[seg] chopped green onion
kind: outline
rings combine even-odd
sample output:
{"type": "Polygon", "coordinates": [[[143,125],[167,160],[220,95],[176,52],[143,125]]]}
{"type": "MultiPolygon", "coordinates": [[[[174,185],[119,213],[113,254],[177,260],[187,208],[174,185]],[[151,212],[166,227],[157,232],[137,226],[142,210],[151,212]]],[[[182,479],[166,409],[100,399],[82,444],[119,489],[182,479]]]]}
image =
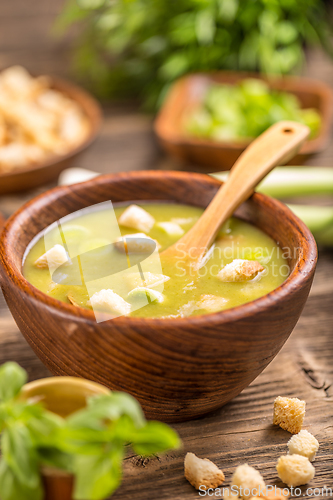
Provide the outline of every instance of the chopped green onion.
{"type": "Polygon", "coordinates": [[[262,80],[248,77],[233,85],[223,84],[213,84],[208,87],[201,103],[187,112],[184,119],[184,130],[190,135],[217,141],[242,141],[258,136],[273,124],[282,120],[291,120],[303,123],[309,127],[311,132],[311,138],[317,136],[321,126],[321,117],[318,111],[313,108],[303,109],[297,96],[291,93],[275,90],[262,80]]]}

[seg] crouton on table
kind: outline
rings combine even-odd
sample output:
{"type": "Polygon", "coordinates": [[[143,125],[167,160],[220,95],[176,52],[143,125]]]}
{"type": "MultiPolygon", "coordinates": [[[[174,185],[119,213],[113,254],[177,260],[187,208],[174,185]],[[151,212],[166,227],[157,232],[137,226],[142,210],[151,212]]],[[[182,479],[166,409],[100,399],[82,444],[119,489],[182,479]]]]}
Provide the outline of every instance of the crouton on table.
{"type": "Polygon", "coordinates": [[[301,431],[304,419],[305,413],[305,401],[302,401],[297,398],[291,398],[278,396],[275,400],[274,405],[273,424],[278,425],[283,429],[288,431],[293,434],[297,434],[301,431]]]}
{"type": "Polygon", "coordinates": [[[281,456],[278,460],[276,468],[278,473],[279,478],[286,484],[290,487],[294,487],[299,486],[306,484],[313,479],[315,473],[315,469],[308,459],[306,457],[299,455],[296,454],[292,455],[287,455],[281,456]]]}
{"type": "Polygon", "coordinates": [[[261,492],[265,490],[265,483],[263,478],[259,472],[255,469],[247,464],[242,464],[236,468],[231,480],[232,486],[236,486],[238,489],[239,496],[245,500],[247,500],[257,495],[261,494],[261,492]]]}
{"type": "Polygon", "coordinates": [[[310,461],[314,461],[316,453],[319,448],[319,444],[316,438],[310,433],[306,430],[301,430],[299,433],[291,437],[287,443],[289,451],[289,454],[296,454],[301,455],[307,457],[310,461]]]}
{"type": "Polygon", "coordinates": [[[216,488],[222,484],[225,478],[223,472],[212,462],[208,458],[202,459],[198,458],[195,454],[191,453],[187,453],[184,462],[185,476],[192,486],[194,486],[198,491],[201,486],[201,490],[206,489],[212,488],[216,488]]]}

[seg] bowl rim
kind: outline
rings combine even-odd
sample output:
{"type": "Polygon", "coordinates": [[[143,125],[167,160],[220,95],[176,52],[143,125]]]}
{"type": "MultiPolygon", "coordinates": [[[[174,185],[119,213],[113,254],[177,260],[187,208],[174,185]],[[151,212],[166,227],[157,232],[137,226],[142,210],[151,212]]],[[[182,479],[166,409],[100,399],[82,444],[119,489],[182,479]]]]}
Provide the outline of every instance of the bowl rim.
{"type": "MultiPolygon", "coordinates": [[[[101,127],[103,116],[102,108],[98,101],[88,92],[82,87],[66,79],[50,74],[37,75],[40,76],[45,76],[50,78],[51,82],[51,89],[59,90],[59,92],[66,94],[67,89],[79,94],[86,99],[91,107],[91,111],[88,115],[86,108],[83,109],[89,121],[90,127],[91,129],[86,139],[75,147],[66,153],[58,155],[54,154],[50,154],[49,158],[43,162],[30,165],[27,167],[20,167],[8,172],[2,173],[0,171],[0,181],[10,178],[14,178],[27,173],[34,173],[38,174],[38,172],[51,167],[61,162],[65,161],[82,152],[89,146],[92,144],[98,135],[101,127]],[[94,126],[92,126],[92,115],[94,115],[96,122],[94,126]]],[[[72,97],[70,97],[76,102],[78,100],[72,97]]],[[[82,108],[81,104],[78,105],[82,108]]]]}
{"type": "MultiPolygon", "coordinates": [[[[232,308],[217,312],[181,318],[167,318],[133,317],[121,316],[102,322],[109,324],[113,320],[118,326],[124,325],[133,327],[147,325],[155,327],[194,325],[193,327],[205,326],[208,321],[212,324],[221,324],[241,320],[267,310],[280,300],[284,299],[297,288],[302,288],[313,274],[315,270],[317,259],[317,246],[313,235],[304,223],[283,203],[261,193],[254,193],[253,198],[268,203],[291,220],[295,231],[299,234],[302,240],[302,254],[298,259],[293,270],[282,284],[269,293],[257,299],[232,308]]],[[[0,239],[0,271],[5,272],[8,280],[33,301],[41,302],[50,309],[56,309],[60,313],[75,321],[82,320],[87,323],[97,325],[94,312],[67,304],[57,299],[50,297],[28,282],[16,265],[8,249],[8,235],[18,219],[25,213],[31,211],[35,205],[40,210],[49,204],[49,199],[57,199],[57,194],[71,194],[83,186],[92,189],[96,184],[104,185],[108,183],[137,178],[162,180],[166,176],[170,178],[186,180],[192,178],[202,182],[208,182],[213,186],[218,187],[222,182],[205,174],[188,172],[147,170],[101,175],[87,181],[67,186],[58,186],[39,195],[26,203],[11,216],[6,223],[0,239]]]]}
{"type": "Polygon", "coordinates": [[[248,138],[237,141],[228,140],[224,141],[215,141],[211,139],[192,136],[185,133],[181,133],[177,131],[172,134],[165,133],[162,126],[165,121],[166,110],[170,107],[175,96],[182,92],[182,88],[187,86],[193,81],[201,79],[208,82],[235,85],[237,82],[247,78],[253,78],[265,81],[271,88],[295,94],[296,90],[311,93],[317,95],[325,105],[323,110],[318,108],[322,121],[318,135],[305,141],[299,153],[302,154],[312,154],[322,149],[328,141],[333,115],[333,90],[324,82],[318,79],[300,76],[293,76],[265,75],[258,72],[242,71],[221,71],[191,72],[177,79],[172,85],[159,112],[156,117],[153,125],[155,133],[159,139],[175,146],[196,148],[197,147],[202,147],[213,150],[229,149],[227,150],[243,151],[254,139],[248,138]],[[233,84],[229,79],[234,80],[233,84]],[[225,77],[226,81],[222,81],[225,77]]]}
{"type": "Polygon", "coordinates": [[[22,391],[22,397],[29,397],[28,395],[29,391],[32,391],[36,389],[42,389],[46,387],[52,387],[57,386],[61,387],[65,385],[73,387],[73,389],[80,388],[87,388],[94,389],[102,394],[110,394],[111,391],[106,387],[99,383],[83,378],[76,377],[72,376],[52,376],[35,380],[28,382],[23,386],[22,391]]]}

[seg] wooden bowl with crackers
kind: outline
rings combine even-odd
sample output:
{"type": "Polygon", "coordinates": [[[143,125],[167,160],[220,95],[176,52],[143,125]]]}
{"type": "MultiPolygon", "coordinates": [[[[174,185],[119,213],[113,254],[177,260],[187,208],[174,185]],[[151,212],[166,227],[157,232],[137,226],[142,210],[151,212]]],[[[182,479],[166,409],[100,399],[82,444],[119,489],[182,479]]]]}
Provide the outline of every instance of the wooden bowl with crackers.
{"type": "Polygon", "coordinates": [[[55,300],[32,285],[22,275],[22,262],[27,246],[39,232],[61,218],[83,208],[106,201],[119,202],[164,200],[201,207],[207,206],[221,185],[219,181],[203,174],[167,171],[143,171],[100,176],[83,183],[58,187],[39,196],[26,204],[7,221],[0,242],[1,285],[8,305],[20,330],[38,356],[54,374],[83,377],[102,384],[112,389],[127,391],[139,400],[147,417],[172,422],[198,417],[218,408],[236,396],[258,376],[277,354],[290,335],[302,311],[309,293],[315,269],[317,256],[316,244],[309,230],[284,204],[257,192],[236,211],[236,216],[260,228],[283,247],[290,249],[289,259],[290,275],[278,288],[260,298],[228,310],[190,317],[168,318],[120,317],[97,323],[93,311],[55,300]]]}
{"type": "Polygon", "coordinates": [[[102,116],[101,109],[97,101],[83,89],[69,82],[56,77],[46,76],[32,77],[23,67],[13,66],[0,72],[0,195],[28,190],[50,182],[58,177],[61,171],[69,166],[71,162],[89,146],[96,137],[100,128],[102,116]]]}

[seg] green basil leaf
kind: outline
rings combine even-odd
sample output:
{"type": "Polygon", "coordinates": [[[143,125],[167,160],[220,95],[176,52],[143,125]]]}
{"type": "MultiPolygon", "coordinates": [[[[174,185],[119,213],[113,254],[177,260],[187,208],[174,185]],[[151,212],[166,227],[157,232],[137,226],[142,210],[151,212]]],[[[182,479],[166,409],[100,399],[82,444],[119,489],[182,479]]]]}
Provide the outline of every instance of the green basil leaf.
{"type": "Polygon", "coordinates": [[[120,484],[122,475],[122,469],[123,451],[121,447],[113,449],[110,453],[97,456],[77,456],[74,464],[76,481],[75,482],[74,500],[101,500],[111,495],[117,489],[120,484]]]}
{"type": "Polygon", "coordinates": [[[148,421],[144,427],[138,430],[132,441],[132,448],[137,454],[146,456],[166,451],[170,449],[175,449],[180,446],[181,442],[177,433],[167,425],[156,421],[148,421]]]}
{"type": "Polygon", "coordinates": [[[3,404],[0,403],[0,434],[2,430],[2,427],[4,423],[5,422],[8,415],[8,412],[7,405],[3,404]]]}
{"type": "Polygon", "coordinates": [[[68,472],[73,472],[73,457],[56,447],[48,447],[39,447],[37,451],[38,455],[39,462],[44,465],[67,471],[68,472]]]}
{"type": "Polygon", "coordinates": [[[72,428],[69,426],[62,429],[59,433],[59,447],[64,451],[69,453],[90,454],[98,454],[102,446],[109,442],[109,436],[106,430],[93,430],[85,427],[79,428],[72,428]]]}
{"type": "Polygon", "coordinates": [[[16,476],[10,467],[3,458],[0,463],[0,494],[1,500],[43,500],[44,494],[40,480],[36,485],[32,487],[26,485],[21,483],[16,476]]]}
{"type": "Polygon", "coordinates": [[[239,5],[239,4],[238,0],[218,0],[219,10],[219,14],[221,18],[224,22],[231,23],[234,21],[239,5]]]}
{"type": "Polygon", "coordinates": [[[145,421],[144,415],[140,405],[135,398],[126,393],[120,392],[114,392],[107,395],[96,396],[89,399],[87,408],[75,413],[68,418],[68,423],[71,428],[78,427],[88,427],[92,429],[100,430],[104,428],[103,421],[108,420],[112,421],[117,420],[123,415],[128,415],[133,421],[137,427],[143,426],[145,421]]]}
{"type": "Polygon", "coordinates": [[[35,417],[40,418],[45,411],[41,404],[37,403],[33,403],[30,401],[19,400],[15,400],[15,402],[12,406],[12,413],[15,418],[20,420],[26,422],[30,419],[35,417]]]}
{"type": "Polygon", "coordinates": [[[122,443],[127,444],[131,442],[133,437],[137,432],[137,428],[132,419],[128,415],[124,415],[115,421],[111,421],[108,426],[108,431],[107,429],[109,443],[115,441],[122,443]]]}
{"type": "Polygon", "coordinates": [[[29,432],[23,424],[19,423],[16,423],[5,428],[2,435],[1,446],[3,455],[7,463],[17,478],[19,482],[31,488],[36,488],[40,480],[36,452],[29,432]]]}
{"type": "Polygon", "coordinates": [[[146,421],[141,407],[138,401],[130,395],[124,392],[113,392],[109,395],[104,395],[93,398],[89,401],[89,405],[90,405],[104,413],[104,418],[107,418],[114,421],[123,415],[129,416],[137,427],[142,427],[146,421]]]}
{"type": "Polygon", "coordinates": [[[43,412],[38,416],[32,418],[27,421],[26,424],[29,430],[33,440],[35,444],[39,445],[57,443],[59,439],[58,434],[59,430],[65,426],[65,420],[59,416],[43,409],[43,412]]]}
{"type": "Polygon", "coordinates": [[[84,428],[93,431],[101,431],[104,429],[105,425],[103,421],[103,414],[100,409],[93,406],[88,407],[74,413],[67,418],[67,427],[71,429],[80,429],[84,428]]]}
{"type": "Polygon", "coordinates": [[[212,10],[208,9],[198,12],[196,17],[195,28],[197,38],[199,43],[205,45],[213,42],[214,37],[216,28],[215,23],[214,14],[212,10]]]}
{"type": "Polygon", "coordinates": [[[0,401],[7,401],[17,396],[20,391],[27,380],[27,375],[25,371],[16,363],[12,362],[7,362],[0,367],[0,401]]]}

